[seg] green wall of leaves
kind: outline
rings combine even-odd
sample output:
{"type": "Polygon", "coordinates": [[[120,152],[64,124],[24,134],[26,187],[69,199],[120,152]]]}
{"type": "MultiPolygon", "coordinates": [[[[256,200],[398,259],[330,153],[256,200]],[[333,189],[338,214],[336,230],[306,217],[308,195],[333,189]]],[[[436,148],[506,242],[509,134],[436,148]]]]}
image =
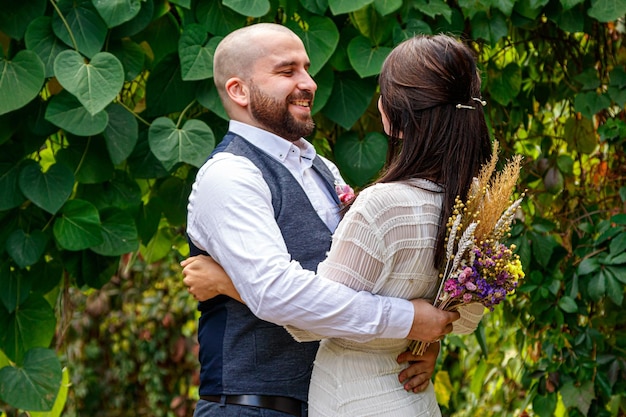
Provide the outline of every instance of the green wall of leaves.
{"type": "Polygon", "coordinates": [[[477,53],[483,78],[483,91],[489,123],[505,157],[516,152],[525,156],[519,191],[526,190],[527,198],[511,236],[524,263],[527,278],[514,299],[486,317],[475,338],[447,338],[436,377],[438,397],[444,411],[452,415],[618,416],[626,413],[626,330],[622,313],[626,280],[625,147],[626,62],[625,31],[626,0],[457,0],[110,0],[32,0],[1,2],[0,23],[0,405],[58,417],[67,397],[68,366],[65,311],[82,311],[72,302],[71,293],[94,294],[140,258],[142,266],[187,255],[184,231],[187,196],[196,171],[225,132],[227,121],[212,82],[212,55],[219,40],[234,29],[263,20],[287,25],[303,39],[318,87],[313,113],[318,127],[311,139],[320,153],[336,161],[346,179],[358,188],[373,180],[384,164],[387,145],[376,108],[377,78],[382,61],[395,45],[416,33],[452,33],[466,40],[477,53]]]}

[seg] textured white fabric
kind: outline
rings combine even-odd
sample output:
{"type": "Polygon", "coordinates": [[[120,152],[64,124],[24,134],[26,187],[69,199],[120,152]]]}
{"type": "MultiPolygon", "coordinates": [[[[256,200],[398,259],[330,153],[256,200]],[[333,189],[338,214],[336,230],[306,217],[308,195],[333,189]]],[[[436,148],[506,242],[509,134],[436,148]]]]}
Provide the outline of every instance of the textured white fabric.
{"type": "MultiPolygon", "coordinates": [[[[413,180],[403,183],[378,184],[368,188],[361,193],[337,229],[328,258],[318,266],[318,274],[357,289],[406,299],[421,298],[433,300],[437,290],[438,272],[433,266],[434,249],[443,196],[440,187],[426,180],[413,180]]],[[[396,363],[397,356],[407,348],[409,342],[405,340],[379,339],[365,343],[352,342],[344,339],[323,339],[315,361],[309,395],[309,416],[345,417],[390,416],[441,416],[432,385],[424,392],[418,394],[406,392],[398,380],[398,373],[408,365],[396,363]]],[[[473,331],[482,316],[482,305],[479,311],[474,305],[461,309],[463,318],[455,330],[466,332],[473,331]]],[[[292,328],[288,329],[298,340],[314,340],[317,335],[292,328]]]]}
{"type": "MultiPolygon", "coordinates": [[[[366,292],[358,292],[338,283],[320,279],[311,271],[303,270],[298,262],[292,261],[274,217],[270,191],[260,171],[248,159],[223,152],[210,159],[199,171],[189,199],[187,231],[193,243],[210,254],[222,265],[251,311],[260,318],[280,325],[291,324],[328,336],[347,337],[362,341],[383,337],[403,338],[409,333],[413,319],[413,306],[406,300],[374,296],[366,292]]],[[[338,221],[338,210],[326,188],[316,179],[317,175],[312,173],[311,161],[316,152],[303,138],[294,144],[263,130],[232,121],[229,128],[283,163],[303,186],[320,216],[332,231],[338,221]]],[[[324,160],[338,180],[342,182],[336,167],[328,161],[324,160]]]]}

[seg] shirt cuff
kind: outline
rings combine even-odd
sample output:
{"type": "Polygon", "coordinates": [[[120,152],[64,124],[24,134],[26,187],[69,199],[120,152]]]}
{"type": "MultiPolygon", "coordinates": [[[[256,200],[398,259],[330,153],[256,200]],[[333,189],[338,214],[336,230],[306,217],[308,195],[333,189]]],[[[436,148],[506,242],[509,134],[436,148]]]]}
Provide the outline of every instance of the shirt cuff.
{"type": "Polygon", "coordinates": [[[385,299],[388,301],[388,320],[386,328],[382,336],[386,338],[403,339],[407,337],[413,324],[414,316],[414,308],[411,302],[407,300],[389,297],[385,299]]]}

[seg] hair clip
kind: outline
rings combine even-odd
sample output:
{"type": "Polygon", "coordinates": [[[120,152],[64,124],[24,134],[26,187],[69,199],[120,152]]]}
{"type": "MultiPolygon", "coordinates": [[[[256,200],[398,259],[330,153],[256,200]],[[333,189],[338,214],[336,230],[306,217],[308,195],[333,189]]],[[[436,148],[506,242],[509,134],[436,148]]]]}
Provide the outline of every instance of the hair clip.
{"type": "Polygon", "coordinates": [[[473,106],[465,105],[458,103],[460,104],[456,104],[456,108],[459,109],[469,109],[473,110],[476,108],[473,106]]]}
{"type": "Polygon", "coordinates": [[[483,107],[486,106],[487,102],[479,98],[473,97],[471,99],[480,103],[483,107]]]}

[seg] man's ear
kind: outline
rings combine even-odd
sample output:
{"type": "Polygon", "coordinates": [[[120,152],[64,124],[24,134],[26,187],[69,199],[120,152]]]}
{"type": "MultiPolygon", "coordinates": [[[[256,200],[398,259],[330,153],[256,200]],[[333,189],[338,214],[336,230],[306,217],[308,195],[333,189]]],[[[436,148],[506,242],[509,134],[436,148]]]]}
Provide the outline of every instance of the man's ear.
{"type": "Polygon", "coordinates": [[[237,104],[242,107],[246,107],[249,102],[249,89],[244,81],[237,77],[234,77],[227,80],[225,84],[225,88],[226,92],[231,100],[237,104]]]}

